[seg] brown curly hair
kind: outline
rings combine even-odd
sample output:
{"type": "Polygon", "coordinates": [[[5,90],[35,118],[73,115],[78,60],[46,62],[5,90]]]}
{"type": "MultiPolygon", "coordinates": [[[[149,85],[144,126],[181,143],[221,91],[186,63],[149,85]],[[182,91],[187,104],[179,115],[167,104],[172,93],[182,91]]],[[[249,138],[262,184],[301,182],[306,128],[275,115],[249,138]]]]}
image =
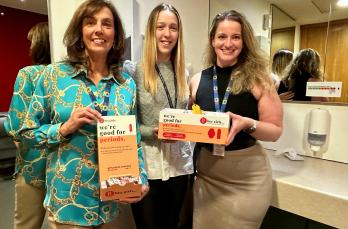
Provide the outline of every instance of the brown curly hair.
{"type": "Polygon", "coordinates": [[[85,52],[85,48],[83,44],[82,37],[82,25],[84,19],[92,16],[101,10],[102,8],[107,7],[112,13],[114,21],[114,29],[115,31],[114,44],[112,48],[109,52],[107,58],[107,66],[112,72],[116,79],[123,82],[123,79],[120,75],[119,71],[121,62],[125,47],[125,34],[120,17],[112,3],[106,0],[87,0],[79,6],[75,12],[69,25],[65,33],[63,41],[67,48],[67,56],[66,61],[76,68],[79,68],[80,65],[87,67],[87,58],[85,52]]]}
{"type": "Polygon", "coordinates": [[[27,38],[31,43],[30,50],[30,54],[32,61],[34,65],[39,65],[41,64],[46,65],[51,63],[50,50],[49,32],[48,23],[46,22],[40,22],[35,25],[30,29],[28,33],[27,38]]]}

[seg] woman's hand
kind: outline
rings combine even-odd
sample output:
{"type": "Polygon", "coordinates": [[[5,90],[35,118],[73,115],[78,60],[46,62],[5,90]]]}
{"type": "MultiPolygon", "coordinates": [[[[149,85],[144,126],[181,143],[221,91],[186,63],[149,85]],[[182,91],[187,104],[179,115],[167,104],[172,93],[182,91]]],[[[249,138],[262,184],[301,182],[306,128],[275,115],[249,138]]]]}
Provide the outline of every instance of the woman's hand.
{"type": "Polygon", "coordinates": [[[20,146],[18,141],[14,141],[14,143],[17,149],[20,149],[20,146]]]}
{"type": "Polygon", "coordinates": [[[231,112],[227,112],[231,119],[231,127],[228,136],[227,135],[226,145],[228,145],[233,141],[235,137],[239,132],[252,126],[253,124],[253,120],[250,118],[245,117],[235,114],[231,112]]]}
{"type": "Polygon", "coordinates": [[[124,204],[128,204],[135,203],[139,201],[148,193],[149,189],[149,185],[147,184],[143,185],[142,184],[141,196],[139,197],[126,198],[117,200],[117,202],[124,204]]]}
{"type": "Polygon", "coordinates": [[[153,130],[153,134],[155,138],[165,143],[173,143],[178,142],[176,140],[172,140],[160,139],[158,137],[158,132],[159,128],[157,127],[156,126],[153,130]]]}
{"type": "Polygon", "coordinates": [[[158,132],[159,128],[157,127],[156,126],[153,130],[153,136],[156,138],[158,138],[158,132]]]}
{"type": "Polygon", "coordinates": [[[90,124],[90,125],[100,120],[102,115],[97,111],[89,107],[80,107],[73,110],[70,117],[66,122],[62,124],[59,130],[60,134],[64,137],[75,132],[79,129],[84,125],[86,124],[90,124]]]}
{"type": "Polygon", "coordinates": [[[282,100],[292,100],[294,96],[294,93],[291,91],[287,91],[289,92],[286,92],[279,94],[279,98],[282,100]]]}

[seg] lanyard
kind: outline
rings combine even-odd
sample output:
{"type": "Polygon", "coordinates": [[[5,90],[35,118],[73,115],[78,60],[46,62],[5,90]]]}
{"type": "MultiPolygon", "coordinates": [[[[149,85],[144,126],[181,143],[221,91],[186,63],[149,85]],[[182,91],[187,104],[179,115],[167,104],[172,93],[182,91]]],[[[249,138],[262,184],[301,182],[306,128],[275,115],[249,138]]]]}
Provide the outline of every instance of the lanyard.
{"type": "Polygon", "coordinates": [[[230,80],[225,92],[224,97],[220,108],[220,105],[218,92],[218,88],[217,75],[216,68],[214,65],[213,72],[214,70],[213,80],[213,84],[214,100],[215,108],[216,112],[224,112],[225,110],[228,98],[231,91],[232,83],[233,82],[232,77],[230,80]]]}
{"type": "Polygon", "coordinates": [[[85,83],[87,90],[88,93],[92,101],[95,108],[98,112],[102,114],[102,116],[106,116],[108,112],[109,100],[110,97],[111,83],[112,85],[111,80],[108,81],[104,92],[104,99],[101,107],[97,101],[96,97],[92,91],[90,87],[92,84],[91,82],[87,80],[88,81],[82,81],[85,83]]]}
{"type": "Polygon", "coordinates": [[[177,104],[177,87],[176,76],[173,64],[172,65],[173,70],[174,74],[174,79],[175,95],[175,102],[174,106],[168,89],[162,74],[161,73],[156,63],[155,68],[160,78],[166,93],[167,97],[170,107],[171,108],[176,108],[177,104]]]}

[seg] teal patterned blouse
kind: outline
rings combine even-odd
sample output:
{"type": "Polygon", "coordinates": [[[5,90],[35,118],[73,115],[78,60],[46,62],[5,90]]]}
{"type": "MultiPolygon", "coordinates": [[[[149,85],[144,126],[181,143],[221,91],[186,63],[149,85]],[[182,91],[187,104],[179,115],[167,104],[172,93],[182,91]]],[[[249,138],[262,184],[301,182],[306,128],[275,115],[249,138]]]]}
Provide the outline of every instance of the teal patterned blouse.
{"type": "MultiPolygon", "coordinates": [[[[99,198],[99,182],[97,152],[96,125],[85,125],[76,132],[64,138],[59,133],[60,126],[68,120],[73,109],[82,106],[95,108],[87,90],[91,90],[95,95],[98,103],[102,104],[104,100],[104,93],[107,83],[111,80],[110,102],[108,106],[108,115],[131,115],[136,113],[136,88],[134,80],[127,74],[122,71],[122,76],[125,81],[120,84],[111,74],[102,79],[97,86],[92,83],[87,85],[87,70],[83,68],[76,70],[70,65],[66,63],[58,63],[47,66],[38,83],[32,99],[21,135],[24,144],[37,147],[47,148],[47,160],[46,183],[47,192],[44,201],[44,205],[53,216],[56,222],[84,226],[93,226],[110,222],[118,213],[117,203],[113,201],[107,201],[101,202],[99,198]]],[[[147,184],[147,176],[144,167],[142,148],[138,148],[139,165],[142,182],[147,184]]],[[[138,130],[136,139],[140,144],[140,134],[138,130]]]]}
{"type": "MultiPolygon", "coordinates": [[[[8,114],[8,118],[5,122],[5,128],[8,134],[12,136],[18,143],[19,140],[18,133],[23,124],[30,102],[33,93],[38,80],[46,65],[35,65],[25,67],[19,70],[15,83],[13,95],[8,114]]],[[[24,146],[20,141],[16,153],[15,174],[19,174],[22,175],[27,183],[39,188],[44,188],[45,184],[46,152],[44,148],[39,149],[33,147],[29,148],[24,146]]]]}

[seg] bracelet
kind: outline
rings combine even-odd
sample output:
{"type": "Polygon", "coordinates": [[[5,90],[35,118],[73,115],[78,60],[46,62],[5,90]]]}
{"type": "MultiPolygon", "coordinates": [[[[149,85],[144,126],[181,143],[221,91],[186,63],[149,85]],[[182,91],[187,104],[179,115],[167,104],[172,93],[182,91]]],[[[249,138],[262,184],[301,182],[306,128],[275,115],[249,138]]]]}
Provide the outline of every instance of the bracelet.
{"type": "Polygon", "coordinates": [[[257,125],[256,119],[255,121],[253,118],[253,125],[250,127],[243,130],[245,133],[250,134],[256,131],[257,125]]]}

